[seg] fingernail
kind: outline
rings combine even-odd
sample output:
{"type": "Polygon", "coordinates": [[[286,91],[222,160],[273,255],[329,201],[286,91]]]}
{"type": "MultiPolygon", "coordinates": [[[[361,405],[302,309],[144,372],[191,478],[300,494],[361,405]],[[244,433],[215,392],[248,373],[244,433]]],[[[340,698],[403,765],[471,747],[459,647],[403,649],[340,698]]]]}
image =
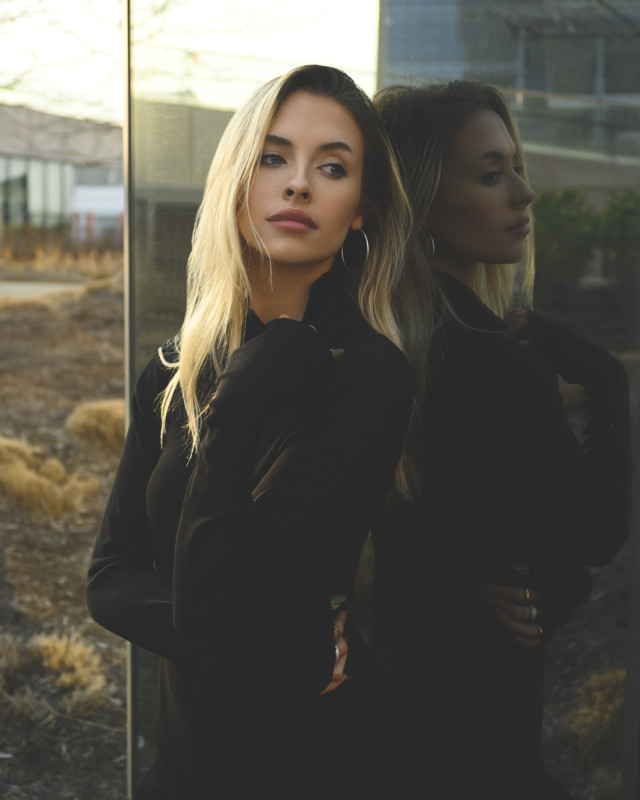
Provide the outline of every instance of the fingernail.
{"type": "Polygon", "coordinates": [[[334,359],[334,360],[338,360],[344,356],[345,352],[345,350],[340,348],[336,348],[331,350],[332,355],[334,359]]]}

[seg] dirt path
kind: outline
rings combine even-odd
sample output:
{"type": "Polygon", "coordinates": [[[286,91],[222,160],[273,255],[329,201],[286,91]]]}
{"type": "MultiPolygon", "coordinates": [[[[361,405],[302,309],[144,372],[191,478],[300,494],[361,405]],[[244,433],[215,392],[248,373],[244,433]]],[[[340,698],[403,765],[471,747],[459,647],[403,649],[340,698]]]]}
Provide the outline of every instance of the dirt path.
{"type": "Polygon", "coordinates": [[[80,401],[124,396],[122,289],[108,281],[68,291],[56,284],[55,291],[23,302],[5,297],[0,286],[0,335],[3,346],[0,387],[0,436],[22,440],[35,448],[40,457],[58,458],[67,471],[97,478],[99,488],[81,510],[53,519],[49,515],[15,507],[0,493],[0,633],[22,644],[37,633],[86,641],[98,654],[110,689],[108,704],[79,719],[61,712],[58,695],[38,670],[17,677],[5,690],[0,716],[0,795],[6,800],[63,800],[122,800],[125,796],[124,646],[89,620],[84,603],[84,578],[89,555],[118,457],[79,440],[64,430],[65,419],[80,401]],[[6,696],[24,699],[26,688],[38,701],[29,713],[18,713],[6,696]]]}

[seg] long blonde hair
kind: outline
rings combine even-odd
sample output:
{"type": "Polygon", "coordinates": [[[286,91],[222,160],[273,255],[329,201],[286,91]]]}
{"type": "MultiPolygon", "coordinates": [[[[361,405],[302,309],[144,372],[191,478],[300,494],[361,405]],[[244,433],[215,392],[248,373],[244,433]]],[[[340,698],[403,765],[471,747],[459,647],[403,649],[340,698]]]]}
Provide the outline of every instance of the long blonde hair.
{"type": "MultiPolygon", "coordinates": [[[[451,310],[436,280],[430,261],[432,244],[427,233],[427,217],[438,192],[444,162],[455,138],[470,117],[482,110],[493,110],[503,120],[516,148],[516,158],[526,181],[526,170],[521,142],[516,124],[501,93],[494,87],[478,81],[455,80],[447,83],[416,87],[394,86],[381,90],[374,98],[374,104],[381,116],[395,152],[412,209],[412,226],[406,249],[404,271],[395,294],[397,302],[394,306],[401,332],[403,347],[417,374],[416,402],[405,447],[403,473],[408,481],[405,495],[416,496],[420,492],[421,478],[417,464],[415,445],[420,421],[420,412],[428,378],[426,360],[435,330],[451,310]]],[[[470,285],[485,304],[500,317],[516,303],[526,307],[532,303],[534,268],[533,238],[531,234],[525,242],[525,256],[516,264],[477,264],[470,285]]]]}
{"type": "MultiPolygon", "coordinates": [[[[193,454],[199,446],[199,421],[211,400],[213,386],[207,387],[208,396],[197,381],[209,363],[217,374],[222,371],[230,354],[242,343],[251,294],[251,290],[243,258],[243,244],[238,227],[238,215],[244,211],[248,220],[248,193],[258,167],[265,139],[274,118],[283,102],[292,92],[300,90],[332,99],[350,111],[364,139],[364,163],[361,200],[370,248],[367,264],[354,290],[363,316],[372,327],[400,347],[402,341],[390,300],[400,279],[404,246],[410,222],[410,210],[391,148],[379,118],[366,94],[342,71],[327,66],[310,65],[297,68],[259,88],[231,119],[220,141],[209,170],[203,200],[197,215],[187,270],[187,305],[180,336],[176,338],[176,358],[169,360],[160,355],[166,365],[176,370],[161,398],[160,411],[164,436],[169,411],[179,395],[184,407],[193,454]]],[[[262,255],[268,263],[268,252],[262,255]]]]}

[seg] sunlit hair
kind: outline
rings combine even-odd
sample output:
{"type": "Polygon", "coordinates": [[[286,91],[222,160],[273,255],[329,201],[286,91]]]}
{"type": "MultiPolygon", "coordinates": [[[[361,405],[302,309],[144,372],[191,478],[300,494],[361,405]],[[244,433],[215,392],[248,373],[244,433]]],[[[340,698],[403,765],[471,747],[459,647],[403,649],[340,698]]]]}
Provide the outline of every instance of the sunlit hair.
{"type": "MultiPolygon", "coordinates": [[[[414,87],[394,86],[381,90],[374,98],[374,104],[382,118],[396,155],[411,206],[413,222],[405,256],[405,270],[395,295],[398,303],[396,310],[405,352],[417,369],[418,387],[415,407],[404,455],[404,473],[407,477],[411,494],[416,494],[421,483],[410,443],[417,441],[418,412],[427,379],[425,363],[435,328],[450,309],[430,267],[433,245],[428,233],[427,217],[437,195],[444,163],[456,137],[472,116],[481,111],[492,110],[502,119],[515,145],[517,162],[526,181],[526,170],[521,142],[515,122],[502,95],[496,88],[478,81],[456,80],[448,83],[414,87]]],[[[534,271],[533,243],[531,234],[525,242],[525,255],[517,264],[477,264],[472,277],[471,286],[487,306],[501,317],[514,305],[531,306],[534,271]]]]}
{"type": "MultiPolygon", "coordinates": [[[[245,245],[239,233],[238,220],[241,214],[251,223],[248,206],[249,189],[257,172],[265,140],[274,118],[285,99],[294,92],[300,90],[336,101],[352,115],[362,135],[364,143],[364,163],[361,194],[361,204],[370,251],[366,266],[351,289],[365,318],[373,328],[401,347],[401,338],[390,301],[402,272],[402,261],[410,217],[410,209],[386,134],[369,98],[344,72],[331,67],[309,65],[297,68],[259,88],[233,116],[220,140],[208,174],[203,200],[198,212],[187,269],[187,306],[180,336],[176,340],[176,356],[162,361],[176,370],[161,399],[162,432],[164,436],[168,412],[179,395],[184,405],[193,453],[199,446],[199,422],[211,399],[212,386],[206,395],[198,379],[210,364],[217,374],[223,370],[229,356],[242,342],[251,296],[251,289],[243,258],[245,245]]],[[[266,266],[270,266],[269,255],[253,229],[266,266]]],[[[401,469],[397,480],[402,483],[401,469]]]]}

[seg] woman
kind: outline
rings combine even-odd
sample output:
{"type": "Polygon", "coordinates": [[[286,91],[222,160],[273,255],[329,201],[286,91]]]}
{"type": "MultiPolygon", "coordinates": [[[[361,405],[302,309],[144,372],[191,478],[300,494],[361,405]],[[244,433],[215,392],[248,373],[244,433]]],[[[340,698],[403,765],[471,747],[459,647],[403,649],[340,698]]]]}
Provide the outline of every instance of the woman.
{"type": "Polygon", "coordinates": [[[370,101],[343,72],[327,67],[303,66],[259,89],[230,122],[211,165],[188,265],[188,304],[180,336],[164,345],[143,372],[134,391],[130,429],[89,570],[87,595],[90,612],[101,625],[161,656],[156,760],[138,790],[138,798],[277,797],[353,796],[387,780],[398,784],[398,763],[381,733],[389,724],[382,687],[355,630],[349,630],[349,662],[345,671],[344,610],[334,619],[334,610],[350,596],[361,547],[382,498],[392,486],[412,403],[413,375],[397,345],[399,338],[389,299],[396,281],[409,211],[386,138],[370,101]]]}
{"type": "Polygon", "coordinates": [[[587,597],[591,586],[587,567],[610,561],[626,538],[630,495],[629,409],[626,375],[620,364],[607,353],[556,324],[513,306],[530,300],[533,268],[530,206],[534,195],[526,179],[522,149],[514,122],[499,91],[482,83],[460,81],[424,88],[394,87],[375,98],[400,164],[414,217],[398,313],[408,355],[416,362],[423,355],[422,376],[418,377],[421,413],[412,421],[405,463],[413,500],[395,499],[375,531],[374,655],[393,680],[406,712],[423,797],[552,800],[570,795],[544,770],[541,752],[541,719],[545,646],[549,637],[587,597]],[[577,442],[564,414],[556,373],[586,389],[584,442],[577,442]]]}

